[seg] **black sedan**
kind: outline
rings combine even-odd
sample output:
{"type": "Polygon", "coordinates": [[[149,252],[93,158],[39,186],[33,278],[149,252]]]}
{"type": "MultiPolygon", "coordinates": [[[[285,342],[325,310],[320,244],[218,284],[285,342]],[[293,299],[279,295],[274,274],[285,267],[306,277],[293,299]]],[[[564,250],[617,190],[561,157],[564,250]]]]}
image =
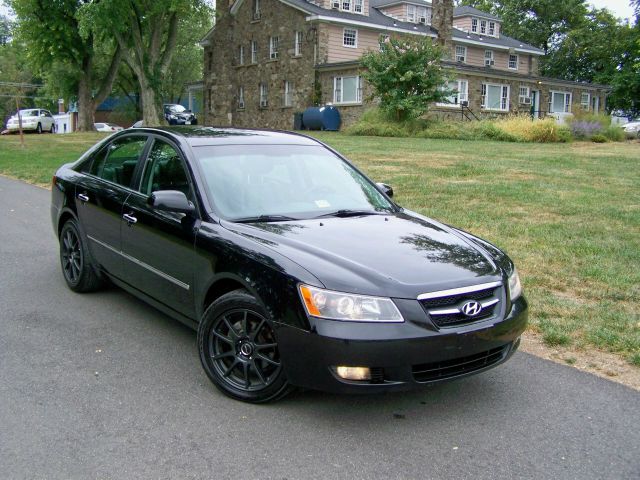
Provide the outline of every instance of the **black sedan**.
{"type": "Polygon", "coordinates": [[[197,125],[197,118],[192,111],[187,109],[183,106],[179,104],[163,104],[164,117],[170,125],[197,125]]]}
{"type": "Polygon", "coordinates": [[[77,292],[93,291],[110,281],[197,330],[200,358],[207,375],[221,391],[234,398],[251,402],[264,402],[282,397],[294,386],[349,393],[399,390],[479,373],[506,361],[516,350],[527,322],[527,305],[514,264],[502,251],[477,237],[405,209],[392,202],[392,188],[371,181],[336,151],[312,138],[290,133],[234,129],[179,127],[168,129],[144,128],[119,132],[93,147],[76,162],[60,168],[53,179],[51,216],[60,247],[61,268],[68,287],[77,292]]]}

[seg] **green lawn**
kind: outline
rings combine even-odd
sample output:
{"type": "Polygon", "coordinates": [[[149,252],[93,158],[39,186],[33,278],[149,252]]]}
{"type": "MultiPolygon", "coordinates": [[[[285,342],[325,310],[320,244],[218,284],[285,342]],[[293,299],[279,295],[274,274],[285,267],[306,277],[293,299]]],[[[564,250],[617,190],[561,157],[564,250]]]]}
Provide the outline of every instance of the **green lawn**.
{"type": "MultiPolygon", "coordinates": [[[[472,232],[489,240],[508,251],[517,264],[531,305],[532,328],[538,330],[548,345],[570,345],[587,349],[595,347],[623,355],[630,363],[640,366],[640,317],[637,304],[640,297],[640,143],[523,144],[415,139],[352,137],[334,133],[317,133],[317,137],[343,152],[375,180],[391,184],[396,192],[396,200],[403,206],[472,232]]],[[[0,137],[0,173],[39,183],[48,183],[55,168],[62,163],[72,160],[101,137],[98,133],[68,136],[26,135],[27,148],[21,150],[17,136],[0,137]]]]}

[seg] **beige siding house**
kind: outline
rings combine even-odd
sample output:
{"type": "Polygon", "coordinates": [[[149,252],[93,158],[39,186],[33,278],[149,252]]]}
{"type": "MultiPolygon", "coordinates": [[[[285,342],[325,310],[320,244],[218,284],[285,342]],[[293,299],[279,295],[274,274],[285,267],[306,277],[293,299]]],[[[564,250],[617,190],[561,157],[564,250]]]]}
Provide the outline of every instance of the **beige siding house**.
{"type": "Polygon", "coordinates": [[[529,113],[537,117],[551,115],[560,119],[580,110],[599,112],[604,108],[609,87],[540,77],[537,68],[544,51],[501,34],[501,19],[470,7],[453,8],[452,0],[316,0],[231,0],[227,8],[220,8],[217,23],[202,41],[204,48],[204,120],[207,124],[292,129],[294,114],[310,106],[332,104],[340,109],[344,125],[353,122],[368,108],[369,86],[362,80],[360,59],[365,52],[378,50],[385,38],[397,36],[422,36],[444,45],[448,57],[445,63],[453,71],[450,88],[456,91],[446,102],[431,107],[431,115],[464,119],[470,110],[478,118],[516,113],[529,113]]]}

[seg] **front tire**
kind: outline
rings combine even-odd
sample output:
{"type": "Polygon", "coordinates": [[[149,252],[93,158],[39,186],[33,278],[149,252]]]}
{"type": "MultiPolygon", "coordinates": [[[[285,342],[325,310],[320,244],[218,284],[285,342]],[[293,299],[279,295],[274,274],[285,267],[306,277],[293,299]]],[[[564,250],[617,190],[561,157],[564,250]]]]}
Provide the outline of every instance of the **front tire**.
{"type": "Polygon", "coordinates": [[[36,133],[41,134],[42,132],[42,127],[40,123],[38,123],[36,129],[36,133]]]}
{"type": "Polygon", "coordinates": [[[244,290],[237,290],[221,296],[207,309],[198,330],[198,344],[201,361],[206,374],[218,389],[231,398],[252,403],[263,403],[283,398],[290,390],[283,369],[275,333],[266,311],[256,299],[244,290]]]}
{"type": "Polygon", "coordinates": [[[60,258],[63,275],[68,286],[71,290],[81,293],[94,291],[100,288],[104,283],[97,273],[83,241],[77,223],[74,219],[70,219],[64,225],[60,234],[60,258]]]}

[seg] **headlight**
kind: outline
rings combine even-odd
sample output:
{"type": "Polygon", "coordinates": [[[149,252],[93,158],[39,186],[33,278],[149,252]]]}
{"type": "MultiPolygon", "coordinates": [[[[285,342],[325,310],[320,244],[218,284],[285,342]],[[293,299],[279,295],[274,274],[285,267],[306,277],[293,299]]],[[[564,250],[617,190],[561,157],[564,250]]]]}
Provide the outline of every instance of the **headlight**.
{"type": "Polygon", "coordinates": [[[512,302],[522,295],[522,287],[519,276],[517,270],[514,265],[513,271],[509,277],[509,286],[510,298],[512,302]]]}
{"type": "Polygon", "coordinates": [[[404,322],[403,318],[396,306],[391,299],[387,298],[365,296],[336,292],[300,284],[300,291],[307,313],[311,316],[334,320],[368,322],[404,322]]]}

